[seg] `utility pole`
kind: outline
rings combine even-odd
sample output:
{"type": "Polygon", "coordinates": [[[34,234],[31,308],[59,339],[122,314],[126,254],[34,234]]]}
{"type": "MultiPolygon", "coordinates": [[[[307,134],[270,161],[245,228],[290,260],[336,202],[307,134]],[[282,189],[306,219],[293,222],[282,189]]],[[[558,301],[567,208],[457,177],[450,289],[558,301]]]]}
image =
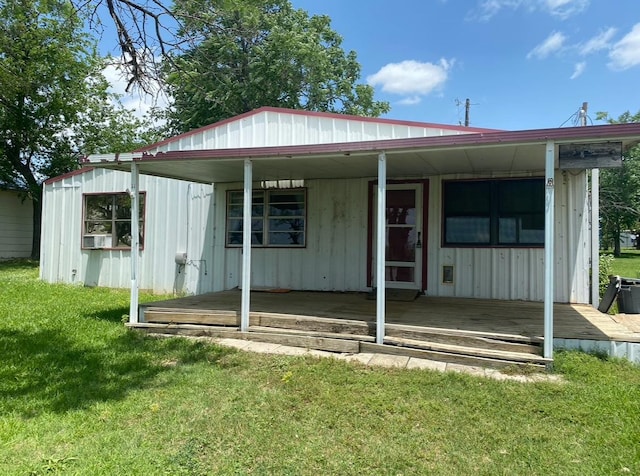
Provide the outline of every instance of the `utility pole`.
{"type": "Polygon", "coordinates": [[[587,126],[587,120],[588,102],[583,102],[582,107],[579,112],[580,126],[587,126]]]}
{"type": "Polygon", "coordinates": [[[468,97],[465,102],[465,124],[464,122],[465,127],[469,127],[469,123],[470,105],[470,100],[468,97]]]}

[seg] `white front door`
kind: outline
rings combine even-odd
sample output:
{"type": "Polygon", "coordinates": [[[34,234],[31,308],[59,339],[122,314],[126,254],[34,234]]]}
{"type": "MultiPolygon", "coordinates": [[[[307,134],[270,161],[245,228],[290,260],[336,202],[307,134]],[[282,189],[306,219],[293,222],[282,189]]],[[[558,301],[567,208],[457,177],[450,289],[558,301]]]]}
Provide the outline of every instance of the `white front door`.
{"type": "MultiPolygon", "coordinates": [[[[422,234],[422,184],[388,184],[386,200],[385,249],[385,268],[386,288],[420,289],[422,284],[422,243],[424,238],[422,234]]],[[[377,269],[373,265],[373,270],[377,269]]]]}

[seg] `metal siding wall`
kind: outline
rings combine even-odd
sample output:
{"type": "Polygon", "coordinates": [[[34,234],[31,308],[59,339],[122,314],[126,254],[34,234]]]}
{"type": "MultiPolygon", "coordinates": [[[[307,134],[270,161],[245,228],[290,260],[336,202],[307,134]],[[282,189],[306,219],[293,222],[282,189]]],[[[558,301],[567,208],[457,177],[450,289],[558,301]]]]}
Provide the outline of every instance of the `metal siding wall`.
{"type": "MultiPolygon", "coordinates": [[[[268,249],[254,248],[252,255],[252,286],[315,290],[361,291],[366,289],[367,203],[368,179],[352,180],[307,180],[308,209],[307,247],[303,249],[268,249]]],[[[540,248],[444,248],[440,247],[441,219],[441,177],[430,177],[428,248],[428,283],[427,294],[435,296],[451,296],[496,299],[541,301],[544,296],[544,251],[540,248]],[[441,284],[442,265],[454,265],[454,284],[441,284]]],[[[581,231],[585,222],[586,174],[569,175],[565,178],[558,172],[556,200],[556,301],[561,302],[588,302],[588,229],[581,231]]],[[[216,202],[222,204],[216,218],[215,262],[225,264],[216,267],[215,290],[235,288],[240,282],[241,254],[238,248],[224,248],[225,210],[226,189],[241,189],[240,183],[217,188],[216,202]]],[[[449,176],[445,178],[469,178],[470,176],[449,176]]]]}
{"type": "MultiPolygon", "coordinates": [[[[208,268],[213,268],[211,249],[212,237],[208,231],[211,227],[211,186],[140,175],[140,190],[146,192],[145,229],[145,247],[140,256],[140,288],[160,293],[180,292],[188,294],[207,291],[212,287],[210,273],[205,278],[202,263],[190,263],[179,273],[174,260],[176,251],[186,251],[192,260],[207,259],[208,268]],[[187,217],[197,215],[199,224],[188,223],[187,217]]],[[[82,193],[123,192],[130,187],[130,173],[100,169],[94,170],[46,185],[44,189],[43,234],[41,269],[41,279],[50,282],[78,283],[93,286],[125,288],[130,287],[130,251],[112,250],[81,250],[82,220],[82,193]]]]}
{"type": "Polygon", "coordinates": [[[264,111],[260,113],[182,138],[151,150],[151,154],[160,151],[215,149],[274,146],[348,142],[371,140],[448,135],[461,133],[461,131],[439,128],[414,126],[399,124],[379,123],[335,117],[309,116],[289,113],[264,111]]]}
{"type": "Polygon", "coordinates": [[[33,208],[32,201],[28,199],[23,200],[16,191],[0,191],[0,258],[22,258],[31,256],[31,245],[33,234],[33,208]]]}
{"type": "MultiPolygon", "coordinates": [[[[544,297],[544,251],[538,248],[444,248],[440,247],[442,225],[441,196],[443,179],[473,178],[468,175],[430,177],[429,242],[428,281],[427,295],[496,299],[541,301],[544,297]],[[445,264],[454,266],[454,284],[442,284],[442,268],[445,264]]],[[[556,177],[556,190],[555,301],[562,302],[589,303],[589,240],[586,173],[564,174],[557,172],[556,177]]]]}
{"type": "MultiPolygon", "coordinates": [[[[302,249],[286,248],[253,248],[252,253],[252,286],[329,291],[366,291],[367,212],[368,179],[352,180],[311,180],[306,182],[307,192],[307,247],[302,249]]],[[[224,248],[225,211],[226,190],[240,189],[241,184],[226,184],[217,188],[216,203],[221,204],[216,219],[215,261],[225,265],[216,267],[215,283],[225,283],[214,286],[216,290],[233,288],[239,285],[241,272],[241,253],[239,248],[224,248]]]]}

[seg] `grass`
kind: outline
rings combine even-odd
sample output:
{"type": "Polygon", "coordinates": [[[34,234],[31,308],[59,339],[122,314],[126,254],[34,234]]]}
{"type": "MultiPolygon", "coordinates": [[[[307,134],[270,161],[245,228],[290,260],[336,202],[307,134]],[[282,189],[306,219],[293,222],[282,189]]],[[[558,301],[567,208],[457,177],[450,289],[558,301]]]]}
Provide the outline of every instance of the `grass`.
{"type": "MultiPolygon", "coordinates": [[[[22,262],[0,264],[0,475],[76,475],[337,474],[444,474],[552,474],[575,475],[640,474],[640,368],[621,360],[609,360],[577,352],[559,353],[555,370],[564,375],[565,384],[501,382],[463,374],[368,368],[335,360],[248,354],[190,340],[145,338],[125,329],[120,318],[128,309],[128,292],[46,284],[38,281],[36,264],[22,262]]],[[[143,295],[142,300],[159,298],[143,295]]]]}
{"type": "Polygon", "coordinates": [[[640,278],[640,250],[630,249],[625,249],[621,251],[621,256],[613,259],[612,270],[612,274],[630,278],[640,278]]]}

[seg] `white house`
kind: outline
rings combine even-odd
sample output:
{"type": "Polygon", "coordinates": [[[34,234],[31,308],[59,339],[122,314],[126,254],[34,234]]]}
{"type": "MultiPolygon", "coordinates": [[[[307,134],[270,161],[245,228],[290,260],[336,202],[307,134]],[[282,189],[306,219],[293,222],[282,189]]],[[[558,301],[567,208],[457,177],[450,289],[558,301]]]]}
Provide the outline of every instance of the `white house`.
{"type": "Polygon", "coordinates": [[[7,189],[0,189],[0,259],[28,258],[31,254],[33,230],[33,202],[19,191],[7,189]]]}
{"type": "MultiPolygon", "coordinates": [[[[520,131],[501,131],[307,112],[265,107],[158,143],[131,153],[88,156],[86,165],[97,167],[89,175],[83,174],[47,184],[45,218],[64,208],[63,202],[52,204],[54,187],[83,187],[84,175],[99,184],[114,170],[132,172],[129,183],[124,176],[108,186],[94,185],[69,194],[76,206],[70,210],[74,264],[61,268],[61,258],[43,245],[43,279],[68,281],[75,278],[92,284],[125,285],[128,277],[132,284],[131,321],[137,320],[137,288],[176,289],[200,293],[242,287],[242,330],[248,327],[250,289],[262,287],[325,291],[375,291],[383,304],[385,288],[411,288],[430,296],[544,301],[545,355],[552,355],[553,303],[597,303],[597,283],[590,283],[590,274],[597,276],[597,233],[590,228],[591,210],[597,215],[597,200],[589,203],[589,169],[620,160],[620,151],[640,141],[640,124],[631,124],[520,131]],[[130,240],[119,244],[117,249],[95,250],[81,244],[105,228],[91,227],[95,217],[87,215],[89,193],[146,191],[143,202],[132,201],[133,216],[138,205],[144,210],[144,248],[130,260],[129,242],[135,247],[137,221],[131,220],[130,240]],[[170,200],[161,191],[165,184],[148,176],[167,177],[201,185],[197,192],[174,192],[170,200]],[[175,286],[178,272],[184,272],[191,285],[184,287],[175,286]],[[160,219],[160,209],[172,210],[160,219]],[[208,274],[204,274],[201,263],[206,261],[208,274]]],[[[377,305],[378,343],[384,338],[385,308],[377,305]]],[[[55,235],[57,224],[46,223],[44,235],[55,235]]]]}

